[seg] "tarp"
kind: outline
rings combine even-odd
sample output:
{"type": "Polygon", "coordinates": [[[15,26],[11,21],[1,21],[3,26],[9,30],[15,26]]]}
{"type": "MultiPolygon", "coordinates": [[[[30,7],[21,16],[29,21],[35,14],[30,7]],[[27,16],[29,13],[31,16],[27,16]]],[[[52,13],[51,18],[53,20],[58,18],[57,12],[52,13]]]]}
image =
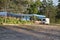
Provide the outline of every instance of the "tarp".
{"type": "Polygon", "coordinates": [[[7,12],[0,12],[0,16],[7,16],[7,12]]]}

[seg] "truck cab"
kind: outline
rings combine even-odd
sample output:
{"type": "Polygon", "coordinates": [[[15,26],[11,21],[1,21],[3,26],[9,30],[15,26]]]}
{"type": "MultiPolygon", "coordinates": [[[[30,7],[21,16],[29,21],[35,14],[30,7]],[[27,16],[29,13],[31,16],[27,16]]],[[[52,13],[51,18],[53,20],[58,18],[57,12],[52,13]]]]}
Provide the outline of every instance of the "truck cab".
{"type": "Polygon", "coordinates": [[[50,19],[48,18],[42,18],[41,20],[42,24],[50,24],[50,19]]]}

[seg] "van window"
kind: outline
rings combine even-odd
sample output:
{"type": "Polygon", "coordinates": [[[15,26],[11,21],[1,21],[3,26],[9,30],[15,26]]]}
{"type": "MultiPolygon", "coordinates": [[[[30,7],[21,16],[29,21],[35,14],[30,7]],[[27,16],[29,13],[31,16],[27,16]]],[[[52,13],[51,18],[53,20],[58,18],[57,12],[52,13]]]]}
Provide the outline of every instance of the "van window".
{"type": "Polygon", "coordinates": [[[44,18],[43,21],[46,21],[44,18]]]}

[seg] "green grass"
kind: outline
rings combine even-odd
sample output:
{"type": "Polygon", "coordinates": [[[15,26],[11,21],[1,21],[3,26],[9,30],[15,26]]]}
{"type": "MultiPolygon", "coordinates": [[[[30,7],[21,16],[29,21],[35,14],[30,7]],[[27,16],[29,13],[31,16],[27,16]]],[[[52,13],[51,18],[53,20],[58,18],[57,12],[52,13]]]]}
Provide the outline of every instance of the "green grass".
{"type": "Polygon", "coordinates": [[[5,18],[7,19],[0,17],[0,23],[4,23],[13,24],[31,24],[33,22],[29,21],[26,21],[15,18],[5,18]]]}

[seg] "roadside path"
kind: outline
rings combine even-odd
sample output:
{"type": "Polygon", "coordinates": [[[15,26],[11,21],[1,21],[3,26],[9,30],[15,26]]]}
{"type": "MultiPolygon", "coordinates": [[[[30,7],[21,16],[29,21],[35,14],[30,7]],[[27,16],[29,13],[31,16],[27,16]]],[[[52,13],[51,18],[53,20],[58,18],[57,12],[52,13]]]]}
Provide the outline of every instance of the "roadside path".
{"type": "MultiPolygon", "coordinates": [[[[55,28],[53,26],[49,26],[45,25],[46,26],[41,25],[39,26],[40,28],[39,27],[40,31],[37,31],[31,30],[17,26],[6,26],[0,27],[0,40],[60,40],[60,28],[57,29],[56,25],[55,28]]],[[[28,25],[23,25],[26,26],[28,25]]],[[[35,26],[35,25],[31,25],[34,26],[35,26]]],[[[21,26],[23,26],[22,24],[21,26]]],[[[37,27],[38,26],[36,26],[36,27],[37,27]]]]}

